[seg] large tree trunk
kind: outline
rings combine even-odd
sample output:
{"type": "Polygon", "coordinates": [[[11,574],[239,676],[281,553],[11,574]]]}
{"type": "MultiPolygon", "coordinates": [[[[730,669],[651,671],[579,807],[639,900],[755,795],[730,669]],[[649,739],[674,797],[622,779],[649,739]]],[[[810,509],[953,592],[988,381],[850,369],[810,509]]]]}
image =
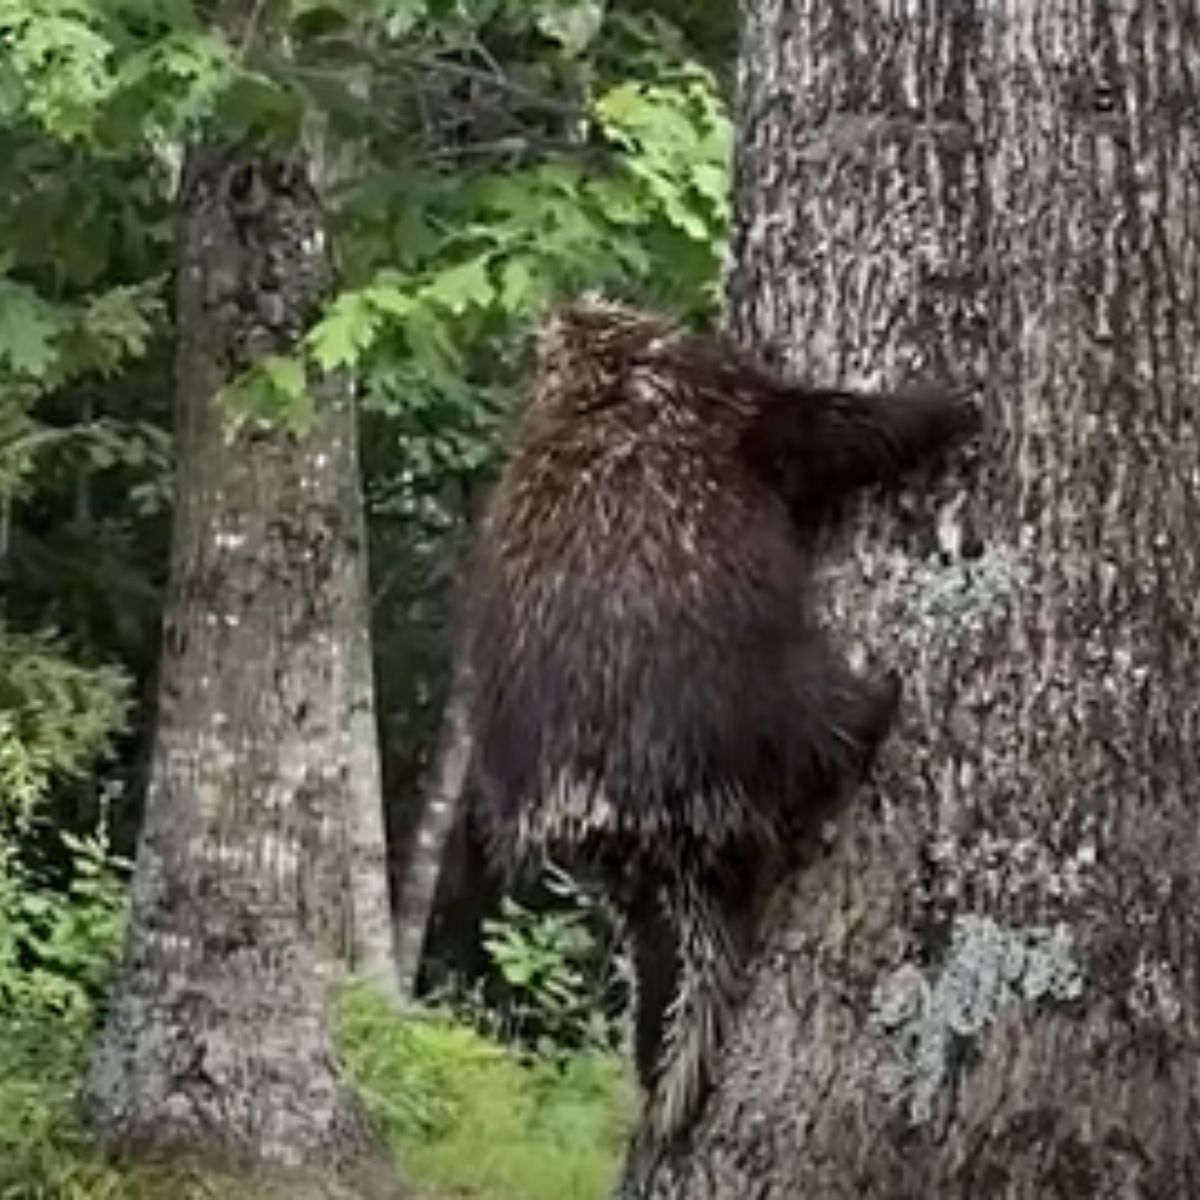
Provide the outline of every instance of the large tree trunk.
{"type": "Polygon", "coordinates": [[[303,437],[251,420],[232,435],[216,396],[222,385],[262,354],[287,351],[311,321],[330,285],[330,267],[322,207],[301,157],[212,147],[190,153],[179,198],[176,492],[171,566],[152,777],[133,887],[131,929],[122,979],[94,1061],[88,1097],[92,1120],[104,1143],[119,1153],[182,1154],[315,1181],[341,1178],[365,1194],[390,1194],[389,1165],[338,1070],[332,1038],[333,946],[344,938],[350,760],[346,733],[354,681],[359,521],[348,505],[347,473],[355,469],[352,398],[337,380],[320,383],[314,428],[303,437]]]}
{"type": "Polygon", "coordinates": [[[768,926],[748,1003],[722,1062],[721,1081],[689,1143],[668,1154],[641,1195],[692,1200],[1179,1198],[1200,1196],[1200,829],[1197,773],[1200,678],[1200,150],[1200,7],[1195,0],[990,0],[932,3],[745,0],[737,225],[729,293],[733,328],[804,375],[872,384],[938,376],[985,389],[990,426],[980,477],[874,518],[828,581],[831,608],[846,636],[887,651],[907,678],[906,714],[875,789],[849,804],[837,844],[792,880],[768,926]]]}

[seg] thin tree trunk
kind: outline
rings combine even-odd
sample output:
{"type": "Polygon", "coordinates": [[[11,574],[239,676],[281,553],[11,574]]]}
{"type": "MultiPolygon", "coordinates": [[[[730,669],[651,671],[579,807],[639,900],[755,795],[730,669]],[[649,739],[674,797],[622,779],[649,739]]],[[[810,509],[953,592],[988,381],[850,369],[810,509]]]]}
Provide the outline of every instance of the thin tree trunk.
{"type": "Polygon", "coordinates": [[[466,682],[460,666],[453,675],[439,741],[420,816],[413,834],[405,867],[397,912],[397,974],[401,996],[411,999],[414,995],[427,932],[435,901],[447,843],[454,825],[464,788],[471,755],[471,741],[466,718],[466,682]]]}
{"type": "Polygon", "coordinates": [[[382,794],[379,732],[376,714],[367,541],[355,427],[352,434],[353,460],[344,483],[350,492],[345,502],[354,519],[353,546],[349,593],[351,638],[350,657],[350,704],[347,725],[350,794],[349,801],[349,875],[351,962],[353,969],[387,995],[398,998],[395,933],[389,884],[387,836],[382,794]]]}
{"type": "MultiPolygon", "coordinates": [[[[369,559],[356,407],[351,409],[353,458],[344,476],[346,510],[354,522],[347,599],[351,610],[347,618],[353,631],[350,661],[351,698],[347,724],[350,794],[348,815],[349,851],[347,886],[349,961],[353,970],[395,1001],[399,999],[395,967],[396,946],[388,862],[388,838],[383,797],[380,738],[377,716],[369,559]]],[[[317,151],[315,167],[323,193],[331,194],[369,170],[364,144],[334,137],[311,138],[317,151]]],[[[343,72],[345,86],[365,105],[371,101],[370,32],[360,28],[355,35],[364,52],[361,67],[343,72]]]]}
{"type": "Polygon", "coordinates": [[[875,789],[850,803],[837,845],[793,879],[768,925],[752,988],[711,1101],[689,1144],[674,1148],[638,1195],[675,1200],[1042,1200],[1200,1197],[1200,823],[1196,819],[1200,668],[1200,118],[1197,0],[985,0],[914,5],[892,0],[745,0],[737,225],[729,294],[734,329],[806,375],[874,384],[937,376],[985,388],[990,426],[981,476],[875,518],[828,580],[830,608],[845,635],[890,653],[907,678],[906,714],[875,789]]]}
{"type": "Polygon", "coordinates": [[[287,352],[315,315],[331,283],[323,210],[301,156],[213,147],[190,152],[179,199],[176,501],[155,747],[145,820],[133,884],[131,925],[123,976],[95,1056],[87,1097],[92,1123],[106,1146],[120,1154],[186,1155],[318,1184],[338,1178],[363,1195],[390,1195],[394,1184],[384,1152],[339,1073],[333,1045],[331,948],[343,930],[349,776],[346,728],[353,684],[354,641],[357,519],[347,506],[346,474],[354,469],[352,399],[341,381],[320,383],[314,428],[303,437],[251,420],[232,435],[215,397],[223,384],[264,353],[287,352]]]}

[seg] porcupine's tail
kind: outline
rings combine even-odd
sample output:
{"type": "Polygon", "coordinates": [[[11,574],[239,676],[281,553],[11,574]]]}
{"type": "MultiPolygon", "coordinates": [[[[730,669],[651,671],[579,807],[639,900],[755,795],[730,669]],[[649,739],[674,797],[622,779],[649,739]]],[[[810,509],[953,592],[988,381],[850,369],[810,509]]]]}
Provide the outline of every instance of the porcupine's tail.
{"type": "Polygon", "coordinates": [[[724,1040],[743,987],[753,938],[755,902],[749,890],[680,862],[666,879],[644,886],[630,907],[629,922],[636,978],[636,1061],[644,1092],[642,1129],[657,1145],[665,1145],[686,1128],[695,1117],[710,1084],[714,1060],[724,1040]]]}
{"type": "Polygon", "coordinates": [[[679,864],[670,874],[642,884],[629,903],[626,916],[635,972],[635,1057],[643,1094],[642,1116],[628,1149],[616,1200],[638,1200],[643,1194],[645,1181],[662,1152],[693,1124],[712,1081],[712,1070],[743,989],[753,936],[755,907],[751,889],[741,889],[679,864]]]}
{"type": "Polygon", "coordinates": [[[710,879],[681,869],[664,894],[668,918],[676,934],[677,974],[673,996],[664,1014],[658,1060],[645,1115],[646,1124],[657,1141],[666,1142],[684,1130],[695,1117],[711,1083],[715,1059],[729,1031],[731,1020],[744,987],[753,936],[755,907],[751,894],[738,894],[729,881],[710,879]]]}

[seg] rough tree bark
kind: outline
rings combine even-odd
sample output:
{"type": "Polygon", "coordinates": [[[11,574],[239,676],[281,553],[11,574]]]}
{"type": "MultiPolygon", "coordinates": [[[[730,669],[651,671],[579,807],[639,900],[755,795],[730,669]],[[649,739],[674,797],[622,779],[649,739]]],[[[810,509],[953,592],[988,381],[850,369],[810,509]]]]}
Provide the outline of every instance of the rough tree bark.
{"type": "Polygon", "coordinates": [[[312,320],[331,284],[324,214],[304,155],[215,146],[189,152],[178,202],[176,498],[154,759],[133,887],[131,926],[122,978],[95,1056],[86,1099],[93,1127],[117,1154],[188,1156],[323,1186],[334,1179],[366,1197],[394,1194],[390,1164],[339,1072],[332,1039],[333,946],[344,933],[350,764],[346,731],[354,680],[355,598],[362,551],[360,522],[348,506],[346,481],[355,466],[352,400],[342,381],[319,383],[315,427],[304,437],[250,420],[232,435],[215,397],[223,385],[263,354],[287,352],[312,320]]]}
{"type": "Polygon", "coordinates": [[[732,328],[803,375],[875,385],[936,377],[984,389],[990,425],[980,475],[874,516],[827,580],[831,614],[849,638],[888,652],[907,678],[905,715],[875,788],[848,806],[836,844],[791,880],[774,913],[718,1087],[689,1143],[668,1155],[642,1194],[666,1200],[808,1200],[1178,1198],[1200,1196],[1200,835],[1197,757],[1200,681],[1200,7],[1195,0],[840,0],[744,0],[736,231],[728,288],[732,328]]]}

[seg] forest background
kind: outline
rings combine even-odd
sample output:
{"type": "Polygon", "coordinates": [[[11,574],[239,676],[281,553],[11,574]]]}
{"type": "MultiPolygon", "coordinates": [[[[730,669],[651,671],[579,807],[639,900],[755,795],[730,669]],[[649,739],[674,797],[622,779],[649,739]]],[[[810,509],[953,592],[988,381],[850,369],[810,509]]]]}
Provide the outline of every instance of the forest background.
{"type": "Polygon", "coordinates": [[[451,599],[471,521],[505,444],[537,317],[555,298],[595,288],[727,330],[790,375],[869,388],[939,384],[978,396],[985,430],[947,477],[865,510],[820,574],[822,609],[855,652],[875,646],[906,681],[902,717],[876,772],[772,902],[709,1096],[689,1133],[623,1176],[621,1195],[668,1200],[763,1196],[1056,1198],[1200,1195],[1200,895],[1196,874],[1200,315],[1200,0],[822,4],[742,0],[735,61],[733,5],[585,0],[256,1],[0,0],[0,1096],[0,1196],[388,1198],[401,1194],[510,1200],[606,1195],[633,1110],[623,1062],[624,966],[591,896],[556,870],[507,897],[455,819],[464,761],[451,599]]]}
{"type": "MultiPolygon", "coordinates": [[[[150,769],[170,534],[173,360],[180,332],[172,292],[181,168],[189,142],[289,142],[314,129],[346,159],[328,199],[337,285],[296,356],[270,355],[223,396],[230,423],[262,420],[302,432],[313,416],[305,366],[352,372],[360,405],[363,492],[370,546],[370,607],[389,871],[401,931],[414,922],[420,950],[430,895],[406,913],[404,883],[438,777],[438,740],[449,689],[450,600],[465,531],[502,448],[534,321],[554,298],[597,287],[698,321],[715,313],[728,207],[733,16],[726,6],[586,0],[290,0],[254,10],[277,38],[235,37],[219,6],[175,0],[0,0],[0,906],[0,1197],[180,1196],[181,1180],[112,1168],[90,1152],[74,1103],[120,951],[129,877],[150,769]]],[[[522,897],[502,896],[461,831],[436,828],[436,860],[451,833],[419,976],[420,1008],[399,1009],[414,989],[412,950],[393,976],[343,991],[339,1041],[359,1089],[411,1177],[434,1194],[524,1199],[602,1196],[620,1154],[629,1101],[621,1063],[622,970],[602,920],[566,876],[522,897]]]]}

